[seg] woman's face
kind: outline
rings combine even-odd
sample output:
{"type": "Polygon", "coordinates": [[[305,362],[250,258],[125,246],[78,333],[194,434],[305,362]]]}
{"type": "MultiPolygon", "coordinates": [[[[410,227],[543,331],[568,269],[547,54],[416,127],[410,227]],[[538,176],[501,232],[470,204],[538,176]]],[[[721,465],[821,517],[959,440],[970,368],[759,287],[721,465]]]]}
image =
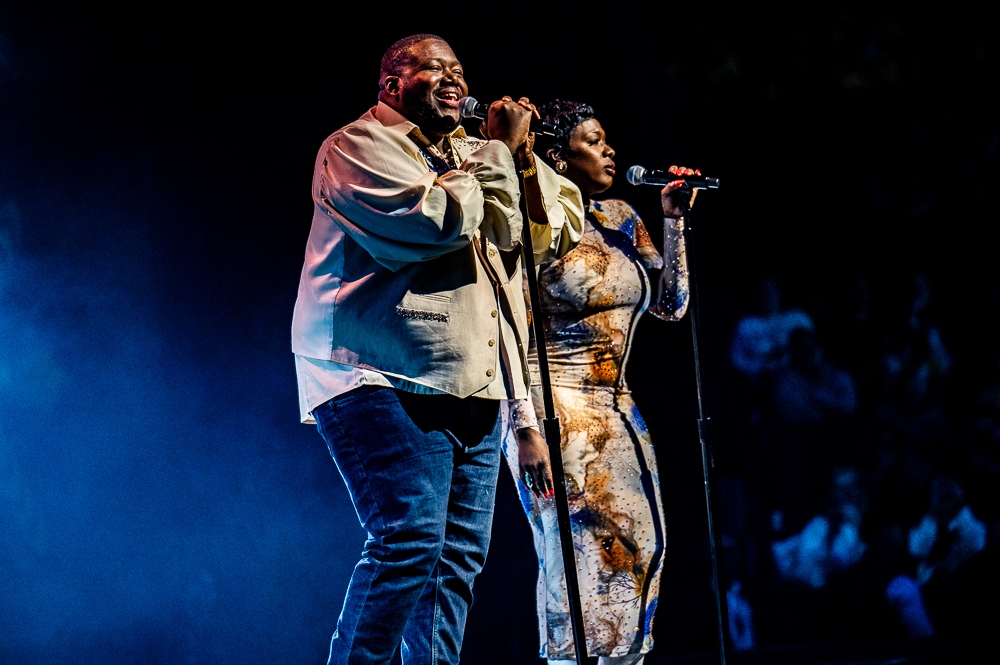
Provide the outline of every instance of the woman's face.
{"type": "Polygon", "coordinates": [[[590,197],[606,190],[611,186],[615,172],[615,164],[612,158],[616,152],[606,143],[605,133],[599,122],[592,118],[582,123],[575,128],[570,136],[568,147],[561,157],[567,164],[566,177],[577,185],[585,197],[590,197]]]}

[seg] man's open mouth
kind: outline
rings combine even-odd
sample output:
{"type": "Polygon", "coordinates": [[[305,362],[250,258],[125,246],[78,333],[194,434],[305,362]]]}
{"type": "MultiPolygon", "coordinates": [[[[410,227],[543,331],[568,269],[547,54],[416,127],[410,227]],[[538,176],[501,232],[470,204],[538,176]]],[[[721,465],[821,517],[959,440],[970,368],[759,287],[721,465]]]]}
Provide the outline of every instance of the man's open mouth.
{"type": "Polygon", "coordinates": [[[450,88],[446,89],[440,90],[434,96],[445,106],[452,108],[457,108],[460,95],[459,91],[455,89],[450,88]]]}

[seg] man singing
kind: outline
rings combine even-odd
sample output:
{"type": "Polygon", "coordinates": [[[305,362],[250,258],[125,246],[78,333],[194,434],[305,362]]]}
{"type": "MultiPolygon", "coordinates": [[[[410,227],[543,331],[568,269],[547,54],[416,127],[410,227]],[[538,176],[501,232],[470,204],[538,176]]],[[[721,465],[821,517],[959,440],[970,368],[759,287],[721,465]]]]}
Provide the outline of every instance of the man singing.
{"type": "Polygon", "coordinates": [[[526,358],[527,334],[519,259],[521,230],[516,159],[524,177],[534,255],[542,260],[559,257],[580,240],[584,213],[580,192],[530,153],[529,124],[534,107],[526,99],[494,101],[483,129],[490,141],[468,138],[459,124],[458,100],[468,94],[463,69],[446,41],[425,33],[401,40],[389,48],[381,61],[379,104],[326,139],[318,154],[313,177],[314,214],[293,319],[292,333],[303,422],[315,421],[343,477],[368,538],[350,583],[331,646],[330,663],[388,663],[400,642],[405,664],[457,663],[474,580],[484,564],[490,533],[500,451],[499,399],[526,397],[529,380],[526,358]]]}

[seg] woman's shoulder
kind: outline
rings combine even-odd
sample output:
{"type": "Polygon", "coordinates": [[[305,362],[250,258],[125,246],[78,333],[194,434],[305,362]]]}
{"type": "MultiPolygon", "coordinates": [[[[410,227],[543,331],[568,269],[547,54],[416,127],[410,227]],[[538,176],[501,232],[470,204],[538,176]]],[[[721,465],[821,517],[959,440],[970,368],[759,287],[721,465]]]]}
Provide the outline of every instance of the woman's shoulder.
{"type": "Polygon", "coordinates": [[[634,240],[636,226],[642,224],[639,216],[633,207],[625,201],[617,199],[609,199],[593,202],[593,209],[594,216],[603,227],[624,232],[634,240]]]}
{"type": "Polygon", "coordinates": [[[648,269],[659,269],[663,267],[663,260],[652,241],[643,223],[635,209],[625,201],[614,199],[595,201],[593,205],[593,216],[603,227],[620,231],[626,235],[639,252],[643,265],[648,269]]]}

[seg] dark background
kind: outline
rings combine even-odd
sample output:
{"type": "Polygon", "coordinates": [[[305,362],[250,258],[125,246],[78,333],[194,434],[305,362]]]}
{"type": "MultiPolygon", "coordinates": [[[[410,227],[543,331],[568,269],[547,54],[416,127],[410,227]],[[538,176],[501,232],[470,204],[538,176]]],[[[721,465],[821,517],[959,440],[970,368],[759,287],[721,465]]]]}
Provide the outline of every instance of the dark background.
{"type": "MultiPolygon", "coordinates": [[[[835,336],[859,278],[869,286],[874,309],[886,316],[909,310],[915,274],[931,285],[929,312],[954,362],[943,406],[961,424],[998,371],[994,190],[1000,139],[996,21],[945,7],[930,14],[867,11],[679,10],[668,14],[611,6],[533,11],[371,7],[367,10],[240,8],[204,14],[170,7],[55,10],[0,8],[0,662],[251,663],[322,662],[363,536],[335,467],[314,429],[299,424],[289,327],[311,210],[309,187],[314,153],[325,136],[374,105],[379,57],[393,40],[411,33],[436,32],[449,41],[465,67],[472,94],[485,101],[507,94],[587,100],[594,106],[622,166],[686,164],[722,179],[723,189],[699,196],[696,255],[703,280],[707,405],[720,423],[719,462],[724,475],[755,483],[741,448],[741,395],[728,364],[728,345],[738,319],[757,309],[762,280],[779,283],[785,304],[809,311],[831,358],[851,357],[835,336]]],[[[657,446],[667,512],[668,544],[654,655],[665,662],[713,651],[715,632],[703,508],[690,328],[646,318],[640,327],[628,378],[657,446]]],[[[535,662],[534,553],[507,473],[502,474],[493,545],[467,631],[464,663],[535,662]]],[[[776,598],[762,581],[755,591],[760,612],[759,651],[810,643],[910,645],[905,631],[889,622],[864,631],[814,631],[767,620],[767,607],[795,612],[794,598],[776,598]]],[[[621,176],[609,195],[628,199],[650,220],[658,219],[656,190],[630,188],[621,176]]],[[[996,486],[984,482],[972,505],[980,519],[994,519],[996,486]]],[[[990,523],[990,561],[996,563],[996,524],[990,523]]],[[[947,639],[975,638],[973,626],[947,639]]]]}

